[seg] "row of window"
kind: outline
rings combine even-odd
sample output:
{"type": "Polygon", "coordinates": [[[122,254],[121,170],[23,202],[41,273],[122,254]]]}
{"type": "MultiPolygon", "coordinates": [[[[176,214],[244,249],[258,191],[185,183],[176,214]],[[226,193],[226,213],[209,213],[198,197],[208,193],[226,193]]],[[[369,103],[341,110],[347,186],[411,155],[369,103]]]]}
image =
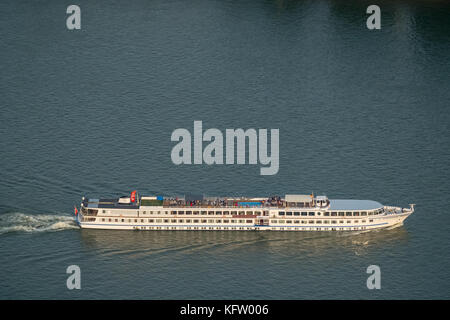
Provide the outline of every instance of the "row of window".
{"type": "MultiPolygon", "coordinates": [[[[271,223],[278,224],[276,223],[285,224],[283,223],[290,224],[329,224],[331,221],[331,224],[337,224],[338,222],[338,221],[334,220],[329,221],[329,220],[280,220],[271,220],[271,223]]],[[[346,223],[352,223],[352,220],[346,220],[345,219],[346,223]]],[[[360,221],[360,220],[354,220],[353,223],[359,223],[360,221]]],[[[343,224],[344,220],[339,220],[339,223],[339,224],[343,224]]],[[[361,220],[361,222],[362,223],[366,223],[366,220],[361,220]]],[[[373,222],[373,219],[370,219],[369,222],[373,222]]]]}
{"type": "MultiPolygon", "coordinates": [[[[382,214],[383,213],[383,209],[378,209],[380,210],[366,212],[368,211],[356,212],[333,212],[325,212],[324,211],[323,216],[367,216],[382,214]]],[[[278,214],[281,216],[319,216],[323,213],[319,212],[288,212],[280,211],[278,214]]]]}
{"type": "Polygon", "coordinates": [[[359,227],[311,227],[299,228],[295,227],[291,228],[277,227],[272,227],[271,230],[283,230],[294,231],[292,230],[299,231],[337,231],[362,230],[366,230],[366,226],[363,226],[359,227]]]}
{"type": "MultiPolygon", "coordinates": [[[[254,220],[248,219],[247,220],[241,219],[188,219],[135,219],[101,218],[101,221],[104,222],[141,223],[243,223],[252,224],[254,220]]],[[[271,220],[270,222],[274,224],[331,224],[338,224],[337,220],[283,220],[271,220]]],[[[96,218],[90,218],[86,217],[83,221],[92,222],[96,221],[96,218]]],[[[352,220],[339,220],[339,224],[350,223],[352,223],[352,220]]],[[[359,223],[360,220],[353,220],[353,223],[359,223]]],[[[366,223],[366,220],[361,220],[361,224],[362,223],[366,223]]],[[[374,219],[370,219],[369,222],[372,223],[374,219]]]]}
{"type": "MultiPolygon", "coordinates": [[[[260,211],[190,211],[181,210],[177,211],[170,211],[170,215],[231,215],[260,215],[263,213],[260,211]]],[[[143,211],[139,212],[140,211],[136,212],[145,215],[149,214],[150,215],[154,215],[152,214],[159,215],[164,214],[168,215],[169,211],[143,211]]],[[[104,214],[108,212],[106,211],[108,210],[102,210],[103,215],[104,214]]],[[[109,209],[108,213],[110,213],[109,209]]]]}
{"type": "MultiPolygon", "coordinates": [[[[147,227],[143,226],[138,227],[134,227],[137,229],[144,230],[255,230],[255,227],[195,227],[197,226],[189,227],[191,226],[186,227],[168,226],[164,227],[156,226],[149,226],[147,227]]],[[[268,230],[276,230],[299,231],[335,231],[362,230],[366,230],[366,227],[362,226],[363,227],[354,227],[350,228],[338,227],[319,227],[299,228],[295,228],[273,227],[268,230]]]]}
{"type": "MultiPolygon", "coordinates": [[[[170,211],[170,214],[173,215],[236,215],[262,215],[262,211],[192,211],[179,210],[175,211],[170,211]]],[[[384,209],[380,209],[375,211],[347,212],[334,212],[324,212],[323,211],[323,216],[347,216],[345,217],[354,216],[368,216],[382,214],[384,209]]],[[[322,214],[321,212],[292,212],[278,211],[279,216],[321,216],[322,214]]],[[[159,215],[164,214],[168,215],[169,211],[141,211],[140,214],[145,215],[154,215],[152,214],[159,215]]],[[[103,214],[107,213],[106,210],[102,210],[103,214]]],[[[110,213],[110,211],[107,212],[110,213]]]]}
{"type": "MultiPolygon", "coordinates": [[[[120,218],[122,219],[115,218],[117,219],[109,218],[102,218],[101,221],[104,222],[127,222],[132,223],[130,222],[139,223],[253,223],[253,220],[249,219],[246,220],[242,219],[237,220],[233,219],[229,220],[229,219],[176,219],[128,219],[120,218]]],[[[84,222],[85,221],[95,221],[96,218],[85,218],[84,222]],[[95,220],[86,220],[88,219],[93,219],[95,220]]]]}
{"type": "Polygon", "coordinates": [[[185,227],[169,226],[165,227],[155,226],[156,227],[151,226],[147,227],[143,226],[141,227],[136,227],[136,229],[145,230],[197,230],[253,230],[256,228],[252,227],[185,227]]]}

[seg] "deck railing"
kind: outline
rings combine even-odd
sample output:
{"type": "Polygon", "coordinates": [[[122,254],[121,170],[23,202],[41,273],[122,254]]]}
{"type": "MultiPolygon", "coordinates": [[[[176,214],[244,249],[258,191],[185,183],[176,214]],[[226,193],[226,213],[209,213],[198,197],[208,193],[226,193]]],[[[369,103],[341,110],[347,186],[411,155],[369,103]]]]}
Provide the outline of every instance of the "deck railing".
{"type": "Polygon", "coordinates": [[[260,210],[267,209],[276,208],[280,209],[287,208],[301,208],[308,209],[319,208],[314,205],[289,205],[288,203],[284,202],[272,204],[270,203],[266,203],[259,205],[244,205],[224,203],[201,203],[179,202],[181,201],[175,203],[163,201],[163,208],[203,208],[205,209],[212,208],[241,209],[239,208],[260,210]]]}

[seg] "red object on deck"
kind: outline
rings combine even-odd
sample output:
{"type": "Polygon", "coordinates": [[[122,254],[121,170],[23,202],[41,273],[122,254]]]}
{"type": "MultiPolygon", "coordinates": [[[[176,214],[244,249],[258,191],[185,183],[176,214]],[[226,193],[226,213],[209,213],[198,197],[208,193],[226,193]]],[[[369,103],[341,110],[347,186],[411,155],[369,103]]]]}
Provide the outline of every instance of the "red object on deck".
{"type": "Polygon", "coordinates": [[[136,200],[136,191],[134,191],[131,193],[130,200],[131,202],[135,202],[136,200]]]}
{"type": "Polygon", "coordinates": [[[74,207],[74,212],[76,216],[78,213],[78,211],[76,207],[74,207]]]}

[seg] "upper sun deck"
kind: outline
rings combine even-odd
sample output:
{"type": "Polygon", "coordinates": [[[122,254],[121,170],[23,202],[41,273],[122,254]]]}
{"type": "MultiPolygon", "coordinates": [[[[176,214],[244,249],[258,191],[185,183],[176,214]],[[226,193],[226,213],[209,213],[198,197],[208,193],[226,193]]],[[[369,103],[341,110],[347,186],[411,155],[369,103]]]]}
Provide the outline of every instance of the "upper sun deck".
{"type": "Polygon", "coordinates": [[[312,195],[287,195],[283,198],[276,196],[259,198],[241,197],[214,197],[192,196],[165,198],[161,196],[155,197],[137,197],[135,202],[131,202],[129,197],[123,197],[112,199],[91,199],[83,198],[82,205],[86,208],[95,209],[99,208],[106,209],[138,209],[141,207],[156,207],[171,208],[175,207],[198,208],[258,208],[265,209],[288,208],[310,208],[325,207],[330,204],[329,200],[324,196],[315,197],[312,195]]]}
{"type": "MultiPolygon", "coordinates": [[[[330,203],[326,196],[321,196],[314,198],[314,195],[286,195],[284,198],[277,196],[258,198],[242,197],[238,198],[234,197],[205,197],[199,196],[195,197],[171,198],[161,200],[160,205],[166,208],[180,207],[199,208],[259,208],[263,209],[290,208],[320,208],[327,207],[330,203]]],[[[146,205],[145,199],[141,205],[144,206],[146,205]]],[[[154,205],[154,200],[152,200],[150,205],[154,205]]]]}
{"type": "Polygon", "coordinates": [[[142,207],[182,208],[231,208],[280,209],[296,208],[325,209],[330,211],[349,210],[372,210],[379,209],[383,207],[381,203],[370,200],[353,200],[329,199],[324,196],[313,197],[312,195],[286,195],[285,199],[277,196],[266,198],[255,198],[213,197],[186,197],[180,198],[146,197],[137,198],[135,202],[130,202],[128,198],[102,199],[90,199],[84,198],[82,203],[83,207],[90,209],[138,209],[142,207]]]}

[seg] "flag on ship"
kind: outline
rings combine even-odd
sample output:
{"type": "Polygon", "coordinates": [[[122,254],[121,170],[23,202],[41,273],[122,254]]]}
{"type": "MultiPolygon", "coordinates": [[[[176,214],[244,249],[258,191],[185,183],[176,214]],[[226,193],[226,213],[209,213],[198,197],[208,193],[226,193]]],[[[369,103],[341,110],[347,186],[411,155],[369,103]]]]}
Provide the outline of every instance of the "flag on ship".
{"type": "Polygon", "coordinates": [[[133,202],[137,201],[136,200],[136,190],[132,192],[130,197],[130,201],[133,202]]]}

